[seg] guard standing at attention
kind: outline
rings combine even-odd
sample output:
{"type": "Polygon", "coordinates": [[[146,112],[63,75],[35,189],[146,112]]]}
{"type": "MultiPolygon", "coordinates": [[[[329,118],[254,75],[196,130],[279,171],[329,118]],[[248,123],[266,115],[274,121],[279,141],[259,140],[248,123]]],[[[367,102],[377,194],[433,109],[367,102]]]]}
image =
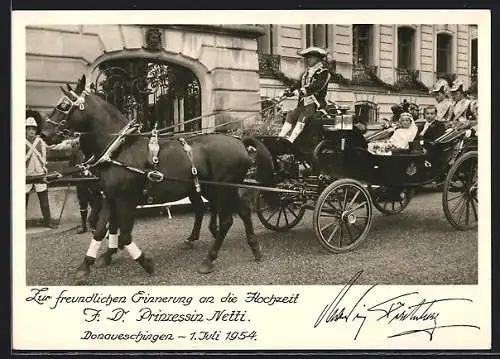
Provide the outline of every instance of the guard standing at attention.
{"type": "MultiPolygon", "coordinates": [[[[26,176],[38,176],[47,174],[47,158],[46,160],[47,145],[38,134],[39,126],[35,118],[38,118],[39,122],[41,121],[41,116],[37,111],[27,110],[26,113],[26,120],[25,125],[26,129],[25,150],[25,156],[26,176]]],[[[25,190],[26,196],[26,209],[28,205],[30,193],[34,189],[38,196],[41,210],[45,227],[52,228],[57,228],[52,222],[48,197],[48,187],[46,183],[36,183],[34,184],[26,184],[25,190]]]]}

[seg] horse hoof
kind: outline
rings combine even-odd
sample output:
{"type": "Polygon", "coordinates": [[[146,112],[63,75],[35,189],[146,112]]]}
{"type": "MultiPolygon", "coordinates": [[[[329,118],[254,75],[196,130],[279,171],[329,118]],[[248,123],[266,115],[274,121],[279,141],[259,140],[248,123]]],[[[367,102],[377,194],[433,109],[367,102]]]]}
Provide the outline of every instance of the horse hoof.
{"type": "Polygon", "coordinates": [[[259,245],[254,245],[256,246],[251,246],[252,251],[256,262],[260,262],[262,259],[262,253],[259,245]]]}
{"type": "Polygon", "coordinates": [[[80,267],[75,274],[75,279],[77,283],[84,281],[90,274],[90,268],[86,267],[80,267]]]}
{"type": "Polygon", "coordinates": [[[96,263],[97,264],[95,264],[97,268],[101,268],[106,267],[110,265],[112,261],[112,257],[109,254],[105,253],[103,254],[97,258],[96,263]]]}
{"type": "Polygon", "coordinates": [[[193,241],[189,240],[184,241],[181,245],[181,248],[184,249],[192,249],[194,248],[194,244],[193,241]]]}
{"type": "Polygon", "coordinates": [[[140,263],[144,270],[150,275],[154,273],[154,267],[152,259],[145,257],[144,257],[142,261],[140,263]]]}
{"type": "Polygon", "coordinates": [[[198,269],[198,272],[201,274],[207,274],[212,272],[214,267],[212,263],[213,262],[208,261],[204,261],[200,266],[198,269]]]}

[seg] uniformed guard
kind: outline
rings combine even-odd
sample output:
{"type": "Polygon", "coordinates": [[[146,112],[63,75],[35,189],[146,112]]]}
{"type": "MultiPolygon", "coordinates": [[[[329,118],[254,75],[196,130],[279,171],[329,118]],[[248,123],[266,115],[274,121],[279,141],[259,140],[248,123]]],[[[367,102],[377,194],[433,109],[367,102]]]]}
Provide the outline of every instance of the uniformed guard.
{"type": "Polygon", "coordinates": [[[449,87],[448,82],[444,79],[439,79],[434,86],[430,91],[430,94],[435,98],[437,102],[436,107],[437,114],[436,119],[437,121],[446,122],[451,119],[452,113],[453,103],[449,96],[449,87]]]}
{"type": "MultiPolygon", "coordinates": [[[[28,110],[26,113],[26,119],[25,128],[26,126],[25,154],[26,176],[38,176],[47,174],[47,164],[46,155],[47,145],[38,134],[39,125],[35,119],[36,116],[40,121],[40,114],[35,111],[28,110]]],[[[41,210],[43,216],[44,226],[50,228],[57,228],[52,222],[48,197],[48,188],[46,183],[36,183],[34,184],[26,184],[26,209],[28,204],[31,191],[34,189],[38,196],[41,210]]]]}
{"type": "MultiPolygon", "coordinates": [[[[100,194],[98,190],[94,188],[87,182],[76,183],[77,196],[79,204],[80,212],[81,225],[77,231],[78,234],[84,233],[88,231],[88,223],[93,231],[94,230],[97,222],[97,216],[98,208],[94,208],[100,206],[100,194]],[[91,209],[91,214],[89,218],[88,211],[89,206],[91,209]]],[[[80,149],[80,143],[79,138],[63,140],[60,144],[49,146],[50,150],[59,150],[70,151],[69,166],[73,167],[85,161],[84,153],[80,149]]],[[[77,174],[73,176],[80,179],[83,174],[77,174]]]]}
{"type": "Polygon", "coordinates": [[[286,96],[291,96],[295,95],[299,97],[298,104],[294,110],[288,113],[287,118],[279,134],[280,137],[285,137],[293,127],[293,130],[288,140],[293,143],[303,130],[306,120],[315,114],[316,111],[325,107],[326,103],[325,99],[329,80],[331,76],[328,68],[324,60],[327,55],[326,50],[316,47],[309,47],[298,53],[306,59],[308,68],[303,74],[300,81],[297,82],[284,92],[286,96]]]}
{"type": "Polygon", "coordinates": [[[475,121],[477,117],[475,111],[477,107],[471,100],[466,97],[463,81],[455,80],[451,88],[450,87],[450,92],[454,101],[451,120],[461,122],[475,121]]]}

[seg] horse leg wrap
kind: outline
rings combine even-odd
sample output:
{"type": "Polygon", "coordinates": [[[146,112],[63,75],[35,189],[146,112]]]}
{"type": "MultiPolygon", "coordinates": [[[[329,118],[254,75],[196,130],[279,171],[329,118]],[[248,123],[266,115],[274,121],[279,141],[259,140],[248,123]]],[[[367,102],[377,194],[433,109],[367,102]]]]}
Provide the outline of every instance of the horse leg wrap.
{"type": "Polygon", "coordinates": [[[94,239],[93,238],[90,244],[86,256],[95,259],[97,255],[97,253],[100,247],[101,243],[100,241],[97,241],[94,239]]]}
{"type": "Polygon", "coordinates": [[[113,249],[117,249],[118,247],[118,234],[109,234],[108,243],[108,248],[113,249]]]}
{"type": "Polygon", "coordinates": [[[125,248],[133,260],[136,260],[141,257],[142,253],[142,252],[137,246],[134,242],[129,243],[131,244],[125,245],[125,248]]]}

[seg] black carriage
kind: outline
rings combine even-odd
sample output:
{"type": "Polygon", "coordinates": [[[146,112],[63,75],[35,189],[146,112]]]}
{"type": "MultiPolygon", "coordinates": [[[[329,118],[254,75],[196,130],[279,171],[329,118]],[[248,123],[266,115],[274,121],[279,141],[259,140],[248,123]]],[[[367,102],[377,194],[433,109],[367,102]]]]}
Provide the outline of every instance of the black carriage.
{"type": "Polygon", "coordinates": [[[267,147],[275,160],[277,188],[296,190],[296,194],[286,193],[281,195],[280,207],[267,204],[261,194],[257,199],[257,215],[265,227],[277,231],[287,231],[299,223],[307,209],[313,210],[313,225],[317,239],[329,251],[336,253],[352,250],[361,244],[369,232],[373,217],[373,206],[386,215],[397,214],[407,207],[416,188],[435,182],[444,182],[442,198],[443,209],[448,222],[458,230],[474,228],[478,223],[477,170],[478,163],[477,140],[474,131],[468,126],[449,128],[443,135],[432,142],[423,143],[417,140],[410,144],[410,149],[386,155],[374,154],[368,151],[367,142],[385,137],[390,132],[384,129],[368,137],[355,126],[355,120],[351,115],[330,113],[315,120],[319,130],[314,134],[319,141],[315,147],[308,151],[284,138],[265,136],[259,138],[267,147]]]}

